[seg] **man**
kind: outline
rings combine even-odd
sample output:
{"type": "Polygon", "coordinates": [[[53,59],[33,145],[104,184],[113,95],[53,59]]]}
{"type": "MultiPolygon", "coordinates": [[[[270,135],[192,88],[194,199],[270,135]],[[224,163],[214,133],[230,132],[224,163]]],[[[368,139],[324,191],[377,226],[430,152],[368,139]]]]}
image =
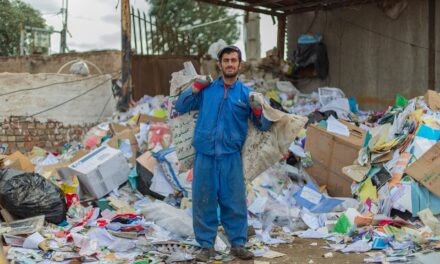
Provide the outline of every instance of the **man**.
{"type": "Polygon", "coordinates": [[[263,131],[268,130],[271,123],[263,116],[261,107],[249,97],[250,89],[238,80],[238,75],[241,64],[241,52],[236,46],[227,46],[218,53],[218,65],[224,75],[211,83],[204,80],[198,80],[180,95],[176,103],[176,111],[183,113],[199,109],[194,135],[193,145],[196,151],[194,163],[194,174],[192,186],[193,218],[193,226],[196,239],[202,248],[201,252],[197,256],[197,260],[206,262],[215,255],[214,245],[218,227],[218,221],[217,208],[220,207],[220,219],[223,227],[231,243],[231,254],[241,259],[253,259],[253,254],[244,247],[247,240],[247,216],[246,197],[241,154],[241,150],[245,142],[248,126],[249,117],[256,127],[263,131]]]}

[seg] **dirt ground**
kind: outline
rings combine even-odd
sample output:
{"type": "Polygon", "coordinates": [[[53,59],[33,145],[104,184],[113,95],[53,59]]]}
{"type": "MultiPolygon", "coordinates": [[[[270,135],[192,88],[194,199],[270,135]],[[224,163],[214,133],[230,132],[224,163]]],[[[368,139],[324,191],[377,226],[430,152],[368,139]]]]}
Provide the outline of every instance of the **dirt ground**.
{"type": "Polygon", "coordinates": [[[268,262],[271,264],[309,264],[307,263],[313,264],[346,263],[363,263],[363,259],[367,256],[364,254],[355,254],[357,253],[344,254],[337,252],[333,252],[333,258],[324,258],[323,254],[331,251],[320,247],[327,245],[323,239],[307,239],[295,238],[292,244],[284,244],[270,248],[275,251],[285,253],[286,256],[273,259],[263,258],[260,257],[250,261],[243,261],[235,260],[228,263],[241,264],[252,264],[256,261],[268,262]],[[319,244],[316,246],[310,246],[314,242],[319,244]]]}

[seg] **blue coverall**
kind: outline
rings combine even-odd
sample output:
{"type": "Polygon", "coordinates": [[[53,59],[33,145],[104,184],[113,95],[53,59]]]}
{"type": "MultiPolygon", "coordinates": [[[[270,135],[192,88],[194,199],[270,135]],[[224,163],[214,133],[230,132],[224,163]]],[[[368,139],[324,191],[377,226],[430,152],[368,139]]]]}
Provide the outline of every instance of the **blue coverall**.
{"type": "Polygon", "coordinates": [[[247,216],[246,197],[241,154],[241,150],[245,142],[248,126],[249,117],[256,127],[263,131],[269,130],[271,123],[262,114],[259,119],[252,113],[249,102],[249,94],[251,90],[238,80],[229,89],[225,89],[222,76],[198,93],[193,95],[191,86],[181,93],[175,105],[177,111],[183,113],[199,109],[194,135],[193,142],[196,152],[194,164],[192,189],[193,213],[193,226],[197,242],[204,248],[212,248],[214,244],[218,226],[217,209],[220,205],[220,219],[232,246],[242,246],[246,243],[247,233],[247,216]]]}

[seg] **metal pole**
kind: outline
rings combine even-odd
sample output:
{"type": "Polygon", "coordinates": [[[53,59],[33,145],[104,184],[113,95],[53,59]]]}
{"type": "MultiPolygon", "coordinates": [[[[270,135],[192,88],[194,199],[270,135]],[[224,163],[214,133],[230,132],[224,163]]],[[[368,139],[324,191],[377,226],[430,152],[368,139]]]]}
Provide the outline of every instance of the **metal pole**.
{"type": "Polygon", "coordinates": [[[150,33],[152,44],[152,55],[154,55],[155,47],[155,41],[153,31],[153,24],[151,15],[149,16],[150,28],[150,33]]]}
{"type": "Polygon", "coordinates": [[[130,43],[131,39],[130,14],[130,5],[129,0],[121,0],[121,35],[122,47],[121,70],[122,74],[121,78],[122,86],[122,96],[119,101],[117,106],[119,111],[127,111],[129,107],[128,103],[131,97],[131,58],[131,47],[130,43]]]}
{"type": "Polygon", "coordinates": [[[435,11],[436,7],[435,2],[437,0],[427,0],[429,1],[428,6],[428,35],[429,41],[428,64],[428,89],[435,90],[435,58],[436,54],[435,49],[435,11]]]}
{"type": "Polygon", "coordinates": [[[284,14],[283,16],[279,16],[277,17],[278,23],[277,45],[278,52],[278,56],[281,61],[284,57],[285,36],[286,28],[286,17],[284,14]]]}
{"type": "Polygon", "coordinates": [[[65,53],[67,49],[66,39],[67,33],[68,10],[68,0],[63,0],[62,5],[62,9],[63,19],[62,24],[63,22],[63,27],[61,31],[60,49],[60,53],[65,53]]]}
{"type": "Polygon", "coordinates": [[[141,18],[139,9],[137,9],[138,21],[138,28],[139,34],[140,46],[142,56],[143,54],[143,42],[142,44],[143,39],[142,35],[141,18]]]}
{"type": "Polygon", "coordinates": [[[132,20],[131,20],[133,28],[133,33],[132,35],[134,39],[134,48],[136,55],[137,53],[137,38],[136,31],[135,14],[134,9],[135,8],[131,7],[131,16],[132,20]]]}
{"type": "Polygon", "coordinates": [[[145,33],[146,49],[146,54],[149,55],[148,40],[148,36],[147,31],[148,33],[147,26],[147,22],[145,12],[143,12],[143,18],[145,33]]]}
{"type": "Polygon", "coordinates": [[[19,50],[20,56],[26,55],[24,54],[24,49],[25,35],[25,31],[23,27],[23,25],[24,24],[20,23],[20,52],[19,50]]]}

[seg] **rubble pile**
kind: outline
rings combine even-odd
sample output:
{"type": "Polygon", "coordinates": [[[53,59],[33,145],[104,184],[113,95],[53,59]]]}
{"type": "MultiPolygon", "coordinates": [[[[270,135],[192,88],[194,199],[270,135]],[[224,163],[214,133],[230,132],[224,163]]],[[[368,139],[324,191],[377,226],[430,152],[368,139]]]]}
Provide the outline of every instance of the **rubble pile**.
{"type": "MultiPolygon", "coordinates": [[[[294,239],[309,238],[323,239],[327,242],[325,258],[331,258],[336,251],[344,253],[365,252],[365,262],[378,262],[409,261],[422,253],[433,252],[440,247],[440,197],[439,187],[440,155],[440,95],[430,91],[425,96],[407,100],[398,94],[395,105],[380,113],[370,113],[359,110],[354,98],[348,98],[337,88],[324,87],[312,94],[301,94],[290,82],[268,81],[247,80],[247,84],[264,94],[269,106],[288,116],[308,116],[308,123],[293,137],[286,153],[256,177],[249,177],[247,192],[250,230],[256,231],[249,238],[247,245],[257,257],[275,258],[285,255],[272,249],[273,245],[293,243],[294,239]]],[[[82,142],[67,143],[60,153],[51,153],[36,147],[29,153],[0,154],[0,197],[2,221],[0,228],[5,244],[6,258],[22,263],[50,263],[77,260],[85,262],[148,263],[166,263],[192,260],[200,248],[195,241],[192,226],[191,184],[192,180],[191,162],[184,154],[192,151],[181,146],[191,141],[190,129],[193,119],[176,122],[178,114],[173,111],[174,91],[170,97],[144,97],[125,113],[117,112],[108,120],[91,129],[82,142]]],[[[218,261],[233,260],[228,254],[230,245],[220,227],[215,246],[218,261]]],[[[180,76],[186,85],[192,79],[180,76]]],[[[291,122],[303,122],[304,118],[298,117],[291,122]]],[[[172,88],[182,88],[172,82],[172,88]]]]}

